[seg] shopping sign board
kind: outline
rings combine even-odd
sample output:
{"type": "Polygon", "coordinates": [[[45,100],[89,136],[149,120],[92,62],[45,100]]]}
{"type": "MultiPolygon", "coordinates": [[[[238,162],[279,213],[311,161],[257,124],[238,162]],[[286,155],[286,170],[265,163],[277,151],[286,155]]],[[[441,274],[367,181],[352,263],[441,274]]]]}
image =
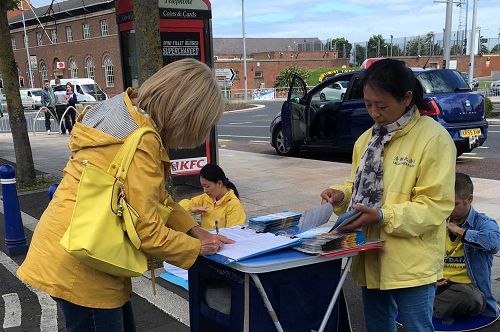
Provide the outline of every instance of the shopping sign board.
{"type": "Polygon", "coordinates": [[[220,69],[215,69],[215,74],[218,80],[222,80],[233,81],[236,75],[235,71],[231,68],[218,68],[220,69]]]}

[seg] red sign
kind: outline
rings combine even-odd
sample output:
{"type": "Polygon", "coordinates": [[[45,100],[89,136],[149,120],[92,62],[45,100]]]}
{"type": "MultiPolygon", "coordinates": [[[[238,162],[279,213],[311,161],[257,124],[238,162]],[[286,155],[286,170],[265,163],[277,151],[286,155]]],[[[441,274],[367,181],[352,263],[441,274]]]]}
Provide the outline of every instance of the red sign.
{"type": "Polygon", "coordinates": [[[171,160],[171,171],[172,175],[179,175],[198,174],[202,167],[207,164],[207,157],[196,157],[198,158],[179,159],[171,160]]]}

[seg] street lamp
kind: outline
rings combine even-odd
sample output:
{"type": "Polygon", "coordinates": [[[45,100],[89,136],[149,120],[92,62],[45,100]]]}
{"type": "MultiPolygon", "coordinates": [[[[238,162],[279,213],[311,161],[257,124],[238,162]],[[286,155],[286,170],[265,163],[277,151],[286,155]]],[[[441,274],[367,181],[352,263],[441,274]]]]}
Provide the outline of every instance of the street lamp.
{"type": "Polygon", "coordinates": [[[391,33],[390,38],[391,39],[390,46],[391,48],[390,53],[390,57],[394,56],[393,55],[393,36],[391,33]]]}
{"type": "Polygon", "coordinates": [[[245,19],[244,8],[245,8],[244,4],[244,0],[242,0],[242,30],[243,50],[243,62],[244,82],[244,102],[246,103],[248,100],[248,95],[247,97],[248,92],[247,71],[247,61],[245,31],[245,19]]]}
{"type": "Polygon", "coordinates": [[[386,45],[385,43],[384,48],[386,48],[386,57],[389,57],[389,51],[387,43],[386,45]]]}

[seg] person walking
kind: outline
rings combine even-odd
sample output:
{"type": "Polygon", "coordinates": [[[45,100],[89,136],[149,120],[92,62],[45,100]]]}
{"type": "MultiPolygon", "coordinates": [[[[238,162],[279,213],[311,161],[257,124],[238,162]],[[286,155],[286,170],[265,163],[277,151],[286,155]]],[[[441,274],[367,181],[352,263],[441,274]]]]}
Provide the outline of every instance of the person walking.
{"type": "MultiPolygon", "coordinates": [[[[48,135],[52,134],[51,133],[51,125],[50,120],[51,116],[55,116],[56,112],[55,107],[55,97],[53,89],[51,88],[49,80],[44,80],[44,86],[42,90],[41,104],[48,109],[44,111],[45,121],[45,128],[48,135]]],[[[57,118],[53,119],[57,122],[57,118]]]]}
{"type": "MultiPolygon", "coordinates": [[[[72,154],[64,170],[63,178],[35,229],[26,258],[18,270],[17,275],[23,282],[52,296],[64,314],[67,331],[93,331],[98,332],[135,331],[134,317],[131,303],[132,291],[131,278],[114,276],[86,265],[64,250],[60,242],[70,224],[85,161],[91,160],[93,165],[104,170],[108,169],[127,137],[140,128],[152,128],[159,134],[147,133],[141,139],[129,167],[123,188],[127,202],[139,216],[135,227],[140,240],[140,250],[146,254],[186,269],[193,265],[198,256],[215,254],[225,243],[235,242],[221,235],[212,234],[202,229],[182,207],[174,202],[165,188],[166,180],[170,165],[167,148],[196,147],[203,143],[224,110],[224,99],[210,68],[195,59],[184,59],[169,64],[151,76],[137,89],[129,88],[124,92],[95,106],[84,114],[74,127],[69,143],[72,154]],[[161,210],[171,210],[168,218],[164,219],[161,210]]],[[[108,203],[96,201],[95,205],[108,203]]]]}

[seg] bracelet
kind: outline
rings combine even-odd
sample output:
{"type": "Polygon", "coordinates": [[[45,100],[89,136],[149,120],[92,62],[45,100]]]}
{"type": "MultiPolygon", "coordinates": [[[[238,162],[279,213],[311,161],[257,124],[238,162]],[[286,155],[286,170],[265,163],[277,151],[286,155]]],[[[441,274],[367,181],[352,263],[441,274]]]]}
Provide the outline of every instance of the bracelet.
{"type": "Polygon", "coordinates": [[[378,224],[379,226],[383,224],[384,218],[384,213],[382,209],[381,208],[377,208],[377,211],[379,216],[379,220],[378,224]]]}

